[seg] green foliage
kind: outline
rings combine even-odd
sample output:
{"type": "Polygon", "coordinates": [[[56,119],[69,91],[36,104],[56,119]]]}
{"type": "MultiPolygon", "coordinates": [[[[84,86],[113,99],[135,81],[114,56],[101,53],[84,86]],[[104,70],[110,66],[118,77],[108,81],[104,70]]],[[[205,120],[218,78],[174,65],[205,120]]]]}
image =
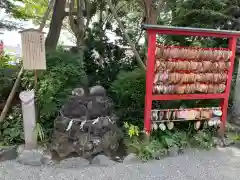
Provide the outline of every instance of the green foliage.
{"type": "Polygon", "coordinates": [[[176,2],[175,9],[172,10],[174,10],[173,25],[180,26],[186,26],[208,28],[221,28],[228,19],[229,21],[229,15],[228,17],[225,13],[224,15],[224,10],[226,7],[226,1],[224,0],[203,0],[199,1],[191,0],[186,0],[188,1],[176,2]]]}
{"type": "Polygon", "coordinates": [[[28,17],[32,19],[36,22],[37,22],[43,18],[41,17],[43,17],[46,10],[47,10],[48,4],[48,0],[40,0],[36,1],[32,0],[22,0],[22,4],[23,2],[24,6],[18,9],[20,10],[26,14],[28,14],[28,17]]]}
{"type": "Polygon", "coordinates": [[[86,41],[86,46],[88,47],[84,54],[85,70],[88,75],[89,83],[90,86],[94,85],[99,84],[108,89],[112,82],[116,79],[118,74],[120,70],[132,70],[135,64],[135,60],[134,62],[131,57],[126,56],[125,49],[120,47],[114,43],[109,42],[110,39],[106,36],[105,30],[112,30],[112,26],[107,26],[103,31],[103,26],[101,22],[97,23],[97,22],[93,24],[93,28],[88,30],[88,38],[86,41]]]}
{"type": "MultiPolygon", "coordinates": [[[[47,71],[38,72],[38,87],[36,95],[38,114],[39,112],[39,120],[37,123],[36,132],[40,141],[45,141],[50,134],[53,127],[53,122],[57,114],[59,109],[63,104],[71,93],[72,89],[79,87],[83,87],[87,86],[87,77],[84,71],[84,66],[81,59],[79,59],[78,55],[75,55],[69,52],[58,51],[47,55],[47,71]]],[[[22,126],[22,122],[21,109],[15,106],[12,112],[6,120],[1,127],[1,141],[5,144],[17,144],[22,142],[22,133],[23,131],[22,126]]],[[[29,71],[25,71],[22,77],[21,84],[21,90],[32,89],[34,84],[34,77],[33,72],[29,71]]],[[[0,75],[0,80],[2,78],[0,75]]]]}
{"type": "Polygon", "coordinates": [[[240,134],[236,132],[234,133],[230,132],[230,134],[228,131],[228,137],[230,137],[230,139],[237,143],[239,143],[240,141],[240,134]]]}
{"type": "Polygon", "coordinates": [[[141,160],[145,161],[151,159],[158,159],[162,157],[167,155],[172,148],[174,148],[178,151],[182,150],[188,147],[197,148],[210,149],[213,145],[213,136],[212,129],[205,129],[198,131],[194,130],[192,122],[188,122],[188,127],[178,126],[173,128],[175,129],[171,130],[159,131],[153,131],[150,137],[146,138],[142,132],[138,134],[130,133],[129,135],[130,125],[125,123],[126,129],[128,134],[125,139],[125,143],[127,147],[129,152],[136,153],[141,160]]]}
{"type": "Polygon", "coordinates": [[[137,126],[135,126],[126,122],[124,122],[124,127],[127,131],[130,138],[132,138],[134,136],[139,136],[139,127],[137,126]]]}
{"type": "Polygon", "coordinates": [[[40,141],[43,142],[44,141],[46,137],[45,136],[44,130],[40,123],[36,123],[36,134],[38,138],[39,136],[40,141]]]}
{"type": "MultiPolygon", "coordinates": [[[[47,119],[56,113],[56,111],[70,93],[73,88],[82,86],[86,86],[87,82],[87,78],[84,72],[83,68],[84,68],[82,63],[78,56],[70,53],[71,52],[58,52],[47,55],[47,70],[39,73],[38,88],[37,96],[38,108],[40,108],[41,114],[44,114],[44,118],[48,118],[47,119]]],[[[29,89],[33,87],[34,81],[34,77],[32,72],[26,72],[22,79],[22,86],[29,89]]]]}
{"type": "Polygon", "coordinates": [[[213,141],[211,132],[204,130],[200,131],[198,133],[194,134],[190,140],[190,142],[193,147],[197,147],[205,149],[208,149],[212,147],[213,145],[213,141]]]}
{"type": "Polygon", "coordinates": [[[13,85],[14,81],[16,78],[17,74],[19,70],[19,66],[17,65],[11,65],[10,62],[15,60],[10,57],[11,56],[4,55],[0,55],[0,85],[1,83],[0,90],[0,101],[6,99],[13,85]]]}
{"type": "Polygon", "coordinates": [[[110,90],[112,94],[113,99],[117,106],[117,110],[119,115],[122,119],[126,119],[135,125],[139,125],[141,128],[143,121],[142,122],[143,116],[144,101],[145,91],[145,71],[138,68],[130,72],[120,72],[117,78],[112,84],[110,88],[110,90]]]}
{"type": "MultiPolygon", "coordinates": [[[[34,24],[40,24],[45,13],[48,7],[49,0],[36,0],[38,1],[30,0],[1,0],[0,3],[0,8],[3,10],[12,17],[16,19],[24,20],[28,20],[31,19],[34,24]]],[[[22,25],[14,21],[0,20],[0,27],[4,27],[11,30],[12,29],[22,28],[22,25]]],[[[47,20],[47,24],[48,26],[48,22],[47,20]]]]}
{"type": "Polygon", "coordinates": [[[27,17],[27,13],[26,15],[23,11],[19,10],[19,7],[22,7],[18,5],[22,3],[22,0],[12,0],[14,1],[8,0],[1,0],[0,4],[0,8],[4,10],[5,10],[6,13],[13,15],[13,17],[17,18],[21,18],[23,19],[27,17]]]}
{"type": "Polygon", "coordinates": [[[234,94],[237,89],[236,88],[236,84],[239,74],[238,76],[238,71],[239,63],[238,59],[236,59],[234,65],[234,69],[232,77],[231,88],[229,99],[229,108],[233,108],[232,107],[234,104],[234,94]]]}
{"type": "Polygon", "coordinates": [[[15,106],[3,123],[0,124],[0,144],[3,145],[11,145],[20,144],[24,141],[23,126],[22,116],[21,112],[21,108],[17,106],[15,106]]]}
{"type": "MultiPolygon", "coordinates": [[[[227,3],[233,4],[233,1],[223,0],[202,0],[198,1],[192,0],[185,0],[175,1],[171,0],[167,3],[170,8],[172,12],[171,13],[172,16],[170,24],[174,26],[187,27],[205,28],[218,29],[232,29],[229,25],[229,23],[234,25],[232,16],[225,11],[231,6],[227,3]]],[[[165,43],[168,44],[175,44],[187,46],[192,45],[207,47],[226,47],[227,43],[226,39],[222,39],[207,37],[209,38],[195,37],[173,36],[167,36],[165,43]]]]}
{"type": "Polygon", "coordinates": [[[145,139],[144,140],[140,140],[135,138],[127,142],[127,145],[129,152],[132,152],[137,154],[138,158],[142,160],[142,161],[146,161],[152,159],[158,159],[162,156],[166,155],[167,151],[159,141],[155,140],[151,140],[149,141],[145,139]]]}
{"type": "MultiPolygon", "coordinates": [[[[47,71],[39,72],[37,98],[37,107],[39,111],[40,116],[40,120],[43,127],[44,128],[49,130],[53,126],[53,121],[60,107],[71,93],[72,89],[79,87],[83,87],[87,86],[87,77],[84,71],[84,66],[81,59],[79,59],[78,55],[69,52],[57,51],[59,52],[52,53],[47,55],[47,71]]],[[[33,73],[29,71],[25,73],[22,79],[22,87],[25,89],[32,89],[34,82],[34,78],[33,73]]]]}
{"type": "MultiPolygon", "coordinates": [[[[24,135],[23,122],[22,111],[20,106],[14,106],[12,110],[7,117],[4,122],[0,124],[0,145],[2,146],[6,146],[20,144],[24,142],[24,135]]],[[[40,123],[36,123],[36,135],[39,140],[40,143],[45,141],[46,139],[46,133],[44,129],[40,123]]]]}

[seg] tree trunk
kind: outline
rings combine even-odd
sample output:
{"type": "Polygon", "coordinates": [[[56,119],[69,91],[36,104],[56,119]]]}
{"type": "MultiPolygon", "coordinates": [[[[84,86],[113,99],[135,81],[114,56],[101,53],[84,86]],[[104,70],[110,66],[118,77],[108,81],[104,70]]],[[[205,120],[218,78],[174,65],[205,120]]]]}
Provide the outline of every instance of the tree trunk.
{"type": "MultiPolygon", "coordinates": [[[[143,23],[146,24],[157,24],[157,20],[158,14],[157,15],[158,10],[157,12],[158,9],[155,9],[153,5],[153,0],[144,0],[144,2],[145,3],[141,4],[145,6],[141,8],[145,9],[144,10],[144,16],[143,23]]],[[[148,42],[148,36],[146,32],[145,34],[145,44],[149,43],[148,42]]],[[[144,63],[147,64],[147,53],[144,58],[144,63]]],[[[144,51],[145,51],[145,49],[141,50],[144,51]]]]}
{"type": "Polygon", "coordinates": [[[65,8],[66,0],[56,0],[55,3],[53,11],[52,18],[50,25],[49,31],[46,40],[46,49],[49,50],[56,50],[57,44],[59,39],[62,26],[63,22],[63,20],[66,14],[65,12],[65,8]]]}
{"type": "MultiPolygon", "coordinates": [[[[234,90],[234,97],[233,101],[232,114],[234,123],[239,124],[240,124],[240,93],[239,95],[240,89],[240,63],[238,63],[238,71],[237,75],[236,82],[234,90]]],[[[238,56],[237,55],[236,60],[239,61],[240,57],[238,56]]]]}
{"type": "Polygon", "coordinates": [[[157,10],[153,5],[153,0],[144,0],[145,8],[145,22],[143,23],[150,24],[157,24],[157,19],[158,13],[157,15],[157,10]]]}

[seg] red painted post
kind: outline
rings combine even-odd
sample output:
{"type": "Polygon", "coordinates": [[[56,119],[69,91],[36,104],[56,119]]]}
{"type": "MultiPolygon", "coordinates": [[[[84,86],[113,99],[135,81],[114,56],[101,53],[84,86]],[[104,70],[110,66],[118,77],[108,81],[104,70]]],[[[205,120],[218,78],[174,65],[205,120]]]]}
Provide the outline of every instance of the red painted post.
{"type": "Polygon", "coordinates": [[[143,26],[148,32],[149,37],[148,42],[148,60],[147,64],[146,85],[145,108],[144,127],[147,135],[150,135],[151,129],[151,116],[152,100],[177,100],[212,99],[222,99],[221,107],[223,112],[221,119],[222,123],[220,129],[220,133],[224,133],[227,117],[228,101],[231,88],[232,74],[233,74],[235,57],[236,47],[237,38],[240,37],[240,32],[236,31],[219,30],[211,29],[192,28],[180,27],[165,26],[157,25],[145,25],[143,26]],[[154,67],[156,43],[156,34],[174,35],[197,36],[204,37],[208,37],[229,38],[229,48],[232,52],[232,55],[230,59],[230,67],[228,71],[228,75],[227,79],[226,88],[224,93],[216,94],[166,94],[154,95],[152,94],[153,86],[154,67]]]}
{"type": "Polygon", "coordinates": [[[145,103],[145,107],[144,124],[144,128],[147,135],[150,135],[151,129],[151,115],[152,103],[152,99],[153,93],[152,95],[153,87],[153,82],[155,59],[156,41],[156,32],[150,30],[149,32],[148,30],[148,58],[147,63],[146,82],[146,88],[145,103]]]}
{"type": "Polygon", "coordinates": [[[168,94],[164,95],[166,94],[158,95],[153,95],[152,99],[155,100],[187,100],[204,99],[223,99],[226,95],[222,93],[218,94],[168,94]]]}
{"type": "Polygon", "coordinates": [[[234,36],[230,34],[224,34],[209,32],[205,31],[207,32],[194,32],[190,31],[176,30],[166,30],[162,29],[160,30],[155,30],[155,32],[166,35],[176,35],[189,36],[193,36],[208,37],[216,37],[221,38],[225,37],[226,38],[230,38],[234,36]]]}
{"type": "Polygon", "coordinates": [[[4,51],[4,44],[2,40],[0,42],[0,53],[1,55],[4,51]]]}
{"type": "Polygon", "coordinates": [[[232,55],[230,59],[230,67],[228,73],[228,77],[226,85],[226,89],[224,94],[224,98],[221,105],[223,113],[221,118],[222,122],[222,128],[226,129],[225,128],[225,127],[227,119],[227,115],[228,103],[231,87],[232,76],[234,69],[234,65],[236,49],[237,38],[235,37],[231,37],[233,38],[229,38],[229,48],[232,52],[232,55]]]}

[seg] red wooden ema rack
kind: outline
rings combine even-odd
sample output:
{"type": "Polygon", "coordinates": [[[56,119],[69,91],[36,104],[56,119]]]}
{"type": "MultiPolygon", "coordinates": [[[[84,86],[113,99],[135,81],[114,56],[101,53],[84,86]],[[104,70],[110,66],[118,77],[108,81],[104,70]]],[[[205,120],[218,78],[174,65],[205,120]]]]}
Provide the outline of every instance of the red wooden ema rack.
{"type": "Polygon", "coordinates": [[[222,128],[226,128],[225,127],[227,116],[228,101],[231,87],[232,75],[234,68],[235,55],[237,38],[240,37],[240,32],[234,31],[221,30],[209,29],[193,28],[179,27],[166,26],[156,25],[150,25],[144,24],[143,27],[147,32],[148,36],[148,56],[146,78],[146,88],[145,103],[144,126],[146,134],[150,136],[151,128],[151,120],[152,100],[182,100],[215,99],[222,99],[221,107],[223,112],[221,119],[222,123],[222,128]],[[191,36],[210,37],[227,38],[229,42],[228,48],[232,51],[232,55],[230,59],[230,66],[229,70],[227,74],[227,79],[225,92],[220,94],[181,94],[183,95],[173,94],[153,95],[153,89],[154,71],[155,61],[156,39],[156,34],[169,35],[176,35],[191,36]]]}

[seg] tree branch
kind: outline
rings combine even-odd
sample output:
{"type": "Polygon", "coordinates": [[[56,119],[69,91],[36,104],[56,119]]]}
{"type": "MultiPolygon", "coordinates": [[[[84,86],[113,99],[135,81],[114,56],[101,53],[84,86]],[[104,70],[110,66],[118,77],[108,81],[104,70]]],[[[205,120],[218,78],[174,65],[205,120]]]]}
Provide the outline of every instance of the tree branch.
{"type": "Polygon", "coordinates": [[[77,38],[76,30],[77,32],[76,27],[74,23],[73,11],[75,3],[74,4],[74,0],[71,0],[69,4],[69,23],[73,32],[77,38]]]}
{"type": "Polygon", "coordinates": [[[157,5],[156,9],[156,13],[158,17],[160,13],[163,8],[164,8],[166,0],[165,2],[165,0],[161,0],[161,2],[157,5]]]}
{"type": "Polygon", "coordinates": [[[39,30],[42,31],[45,25],[47,20],[48,20],[48,17],[55,3],[55,0],[51,0],[47,9],[42,19],[42,21],[39,27],[39,30]]]}
{"type": "Polygon", "coordinates": [[[141,58],[135,47],[135,46],[132,42],[129,36],[125,30],[125,29],[119,18],[115,9],[111,1],[112,0],[107,0],[107,3],[113,14],[119,25],[119,26],[126,38],[126,39],[130,45],[132,50],[133,50],[135,56],[137,61],[140,66],[141,67],[145,70],[146,70],[146,66],[145,65],[141,59],[141,58]]]}
{"type": "Polygon", "coordinates": [[[85,8],[85,4],[84,0],[77,0],[77,8],[78,12],[77,19],[77,23],[78,29],[77,27],[78,33],[78,39],[82,41],[83,41],[85,34],[85,29],[86,29],[84,21],[84,17],[83,12],[85,8]]]}
{"type": "Polygon", "coordinates": [[[144,30],[141,30],[140,34],[135,44],[136,47],[139,43],[142,37],[143,31],[144,30]]]}
{"type": "Polygon", "coordinates": [[[91,18],[90,17],[89,2],[86,0],[84,0],[85,4],[86,16],[87,21],[85,30],[88,28],[90,21],[91,18]]]}
{"type": "Polygon", "coordinates": [[[145,6],[145,2],[142,0],[138,0],[138,2],[143,9],[145,6]]]}

